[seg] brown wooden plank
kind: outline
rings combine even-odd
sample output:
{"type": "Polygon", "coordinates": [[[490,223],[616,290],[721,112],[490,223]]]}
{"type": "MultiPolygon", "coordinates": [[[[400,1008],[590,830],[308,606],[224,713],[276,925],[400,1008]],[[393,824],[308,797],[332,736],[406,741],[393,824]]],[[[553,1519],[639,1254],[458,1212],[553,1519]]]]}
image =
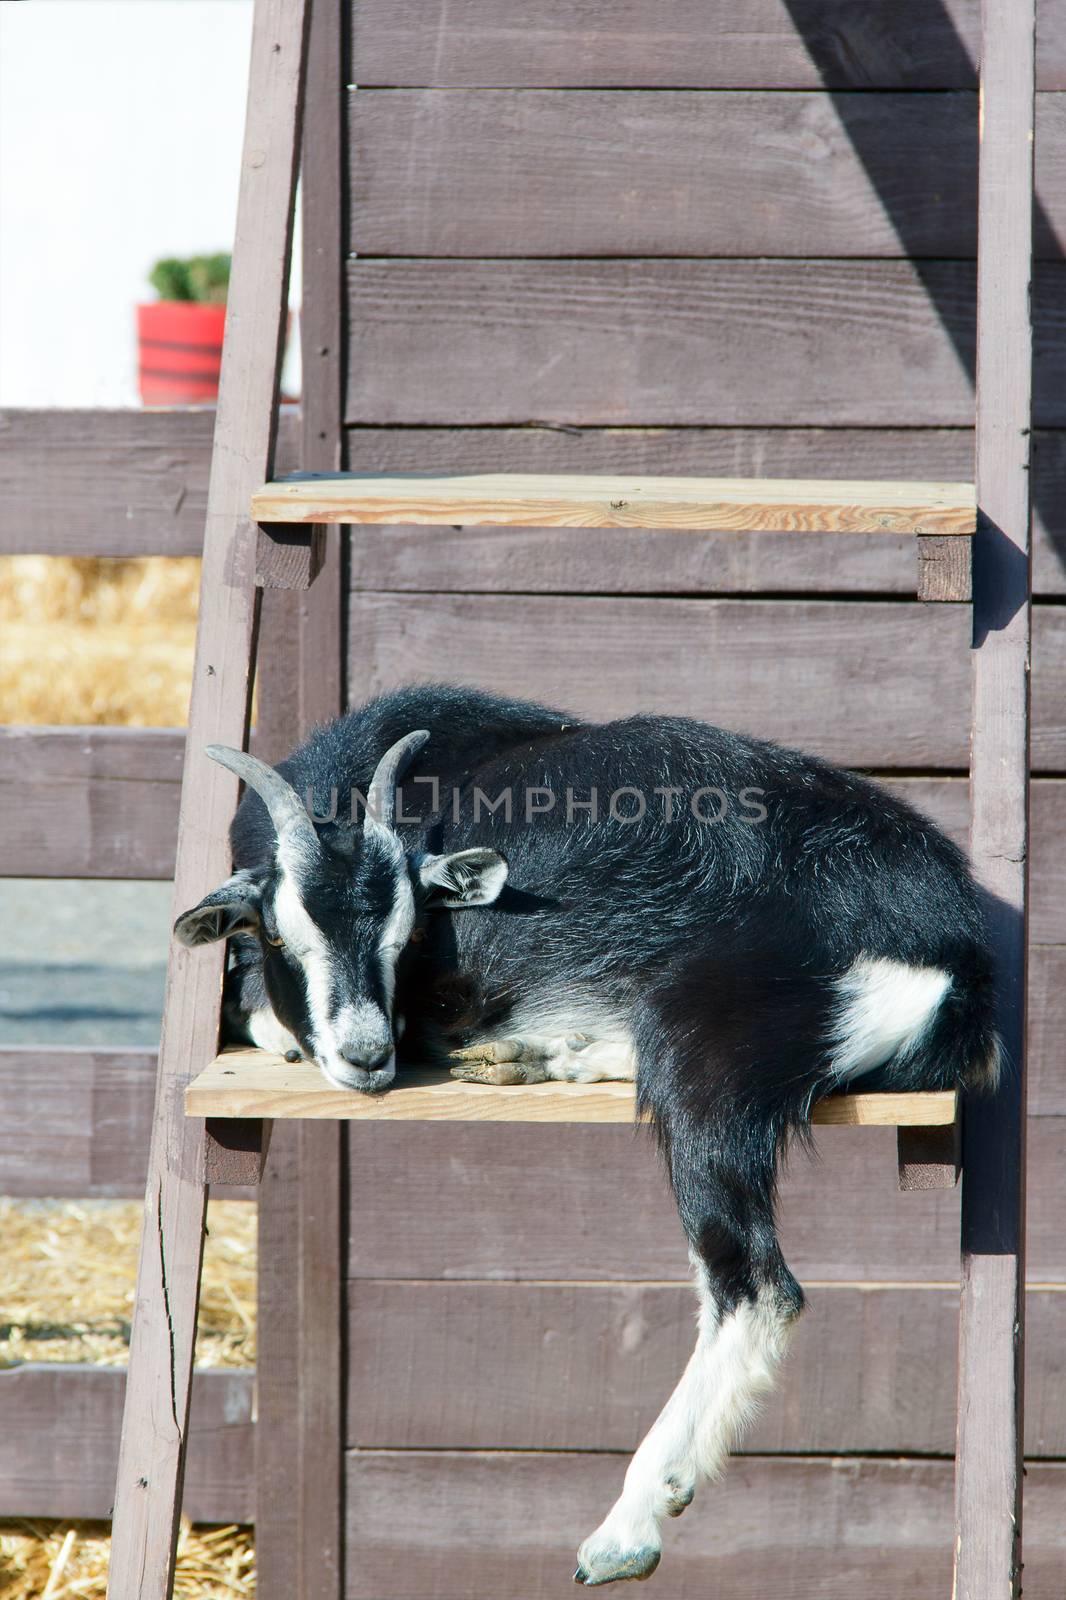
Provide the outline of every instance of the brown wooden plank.
{"type": "MultiPolygon", "coordinates": [[[[608,1082],[584,1084],[553,1082],[499,1089],[450,1077],[446,1069],[409,1067],[402,1071],[389,1093],[373,1096],[343,1089],[329,1081],[313,1061],[288,1062],[285,1057],[252,1047],[224,1051],[188,1085],[184,1095],[187,1115],[238,1120],[270,1115],[307,1120],[342,1120],[540,1122],[617,1122],[632,1124],[635,1119],[635,1092],[632,1083],[608,1082]]],[[[956,1119],[956,1095],[953,1090],[928,1093],[839,1094],[827,1097],[814,1107],[811,1122],[829,1126],[951,1127],[956,1119]]]]}
{"type": "MultiPolygon", "coordinates": [[[[896,0],[891,6],[847,0],[735,0],[726,11],[700,0],[675,0],[651,14],[642,0],[614,0],[609,9],[573,5],[572,0],[532,0],[517,17],[495,0],[363,0],[352,8],[352,79],[358,85],[515,86],[569,87],[578,85],[657,88],[765,86],[790,89],[845,88],[974,88],[980,49],[980,0],[896,0]]],[[[1039,0],[1037,80],[1042,89],[1066,89],[1066,11],[1061,0],[1039,0]]]]}
{"type": "Polygon", "coordinates": [[[807,535],[825,532],[864,535],[887,530],[921,536],[972,536],[975,516],[972,485],[962,483],[874,482],[748,478],[712,479],[620,475],[472,474],[418,474],[401,478],[370,474],[300,474],[264,485],[252,496],[252,515],[263,525],[325,523],[503,524],[520,526],[686,528],[762,530],[807,535]]]}
{"type": "MultiPolygon", "coordinates": [[[[444,1127],[382,1123],[350,1125],[352,1276],[362,1278],[492,1278],[586,1280],[685,1279],[688,1269],[680,1227],[650,1139],[625,1127],[550,1127],[454,1124],[444,1127]],[[397,1172],[403,1174],[404,1207],[377,1209],[373,1230],[364,1222],[377,1197],[395,1188],[397,1172]],[[624,1202],[603,1207],[603,1195],[624,1196],[624,1202]]],[[[958,1191],[900,1195],[896,1190],[895,1139],[889,1129],[820,1129],[816,1140],[823,1159],[817,1165],[796,1151],[782,1184],[780,1210],[783,1251],[803,1281],[955,1281],[958,1271],[958,1191]]],[[[1060,1224],[1066,1202],[1066,1119],[1052,1115],[1031,1118],[1030,1281],[1066,1282],[1060,1224]]]]}
{"type": "MultiPolygon", "coordinates": [[[[547,421],[553,424],[967,426],[973,416],[972,364],[975,273],[971,262],[648,260],[433,261],[406,259],[349,262],[350,365],[346,421],[385,424],[499,424],[547,421]]],[[[1037,345],[1035,421],[1043,427],[1066,422],[1066,267],[1046,263],[1033,276],[1037,345]]]]}
{"type": "MultiPolygon", "coordinates": [[[[42,1362],[0,1371],[0,1408],[4,1421],[0,1444],[0,1503],[6,1517],[81,1518],[104,1519],[111,1515],[126,1373],[121,1369],[42,1362]]],[[[215,1522],[250,1522],[254,1514],[254,1480],[251,1468],[254,1427],[254,1372],[197,1369],[192,1384],[188,1462],[182,1511],[193,1520],[215,1522]]]]}
{"type": "MultiPolygon", "coordinates": [[[[594,529],[576,541],[557,530],[451,529],[447,539],[411,528],[379,532],[366,528],[353,551],[353,579],[366,588],[475,589],[486,587],[634,592],[855,590],[913,593],[913,552],[908,539],[889,535],[855,544],[815,535],[799,551],[788,537],[762,534],[629,535],[624,564],[594,529]],[[487,558],[502,549],[506,564],[487,558]]],[[[50,410],[0,413],[0,437],[11,447],[0,453],[0,483],[5,511],[0,545],[8,554],[197,555],[201,547],[213,411],[68,411],[50,410]]],[[[352,465],[361,470],[498,470],[619,472],[799,477],[967,479],[973,472],[971,431],[934,429],[453,429],[351,429],[347,436],[352,465]]],[[[1040,595],[1066,592],[1066,434],[1043,431],[1034,436],[1035,592],[1040,595]]],[[[301,465],[295,410],[284,408],[279,431],[278,468],[287,473],[301,465]]]]}
{"type": "MultiPolygon", "coordinates": [[[[650,1425],[692,1351],[694,1298],[688,1284],[597,1285],[360,1281],[350,1297],[348,1443],[353,1447],[394,1449],[631,1450],[650,1425]]],[[[954,1446],[958,1289],[954,1286],[815,1284],[807,1287],[808,1307],[798,1325],[777,1389],[742,1442],[742,1452],[952,1454],[954,1446]]],[[[1027,1380],[1028,1452],[1033,1457],[1066,1455],[1066,1394],[1062,1383],[1066,1328],[1066,1293],[1032,1288],[1028,1292],[1031,1358],[1027,1380]]]]}
{"type": "Polygon", "coordinates": [[[1028,1108],[1031,1115],[1066,1115],[1066,1075],[1063,1071],[1063,1062],[1066,1058],[1066,944],[1049,946],[1034,946],[1030,953],[1029,974],[1028,1108]]]}
{"type": "MultiPolygon", "coordinates": [[[[365,91],[351,96],[350,193],[352,245],[361,255],[442,257],[604,256],[971,257],[976,251],[977,95],[859,94],[579,90],[500,90],[468,94],[431,90],[365,91]]],[[[1041,96],[1037,109],[1038,255],[1058,258],[1066,231],[1066,105],[1056,94],[1041,96]]]]}
{"type": "Polygon", "coordinates": [[[116,1197],[138,1194],[143,1190],[156,1064],[155,1054],[138,1050],[46,1049],[7,1047],[0,1054],[0,1193],[29,1196],[116,1197]]]}
{"type": "Polygon", "coordinates": [[[172,873],[184,744],[184,732],[174,729],[9,727],[0,729],[0,806],[6,819],[0,844],[0,876],[166,878],[172,873]]]}
{"type": "MultiPolygon", "coordinates": [[[[199,555],[202,549],[214,409],[4,409],[0,414],[0,553],[111,557],[199,555]]],[[[295,408],[286,407],[279,427],[278,460],[283,471],[298,467],[295,408]]]]}
{"type": "MultiPolygon", "coordinates": [[[[977,335],[976,451],[979,521],[974,560],[973,733],[971,767],[971,857],[988,900],[988,924],[997,964],[997,1022],[1005,1067],[996,1094],[967,1104],[963,1116],[962,1267],[955,1509],[954,1600],[1015,1600],[1021,1590],[1026,1228],[1026,1077],[1031,639],[1030,437],[1034,397],[1033,332],[1031,321],[1035,0],[983,0],[977,335]]],[[[1038,694],[1032,707],[1038,723],[1042,708],[1038,694]]]]}
{"type": "MultiPolygon", "coordinates": [[[[617,560],[618,545],[609,534],[587,529],[578,540],[558,529],[448,528],[446,534],[409,527],[363,528],[351,546],[351,578],[357,589],[582,591],[623,593],[864,591],[915,593],[913,550],[906,539],[891,534],[846,542],[813,534],[800,548],[788,536],[743,533],[709,534],[630,531],[625,540],[625,561],[617,560]]],[[[974,471],[970,429],[574,429],[530,428],[354,428],[348,431],[348,457],[354,469],[397,474],[421,471],[629,472],[647,474],[966,480],[974,471]]],[[[1042,432],[1034,436],[1035,591],[1040,595],[1066,593],[1066,433],[1042,432]]]]}
{"type": "MultiPolygon", "coordinates": [[[[258,608],[255,586],[256,531],[247,511],[251,489],[274,469],[279,372],[284,339],[309,4],[304,0],[264,0],[255,8],[245,140],[206,525],[199,619],[175,879],[175,906],[192,904],[207,883],[220,881],[227,869],[226,827],[236,799],[236,780],[202,753],[206,744],[243,745],[249,721],[258,608]]],[[[186,1079],[217,1047],[223,946],[193,952],[172,944],[159,1069],[112,1537],[110,1579],[113,1593],[166,1596],[172,1584],[206,1202],[203,1178],[204,1123],[183,1117],[181,1095],[186,1079]]]]}
{"type": "MultiPolygon", "coordinates": [[[[350,600],[350,670],[359,673],[368,695],[411,682],[450,679],[549,702],[594,720],[668,709],[806,749],[847,765],[963,768],[969,759],[969,615],[965,608],[882,603],[761,601],[359,593],[350,600]]],[[[1040,772],[1066,770],[1066,612],[1044,606],[1035,613],[1033,767],[1040,772]]]]}
{"type": "Polygon", "coordinates": [[[351,664],[371,692],[422,680],[452,679],[556,703],[566,710],[595,719],[667,709],[781,740],[851,764],[962,767],[968,759],[968,617],[961,608],[875,603],[830,603],[360,594],[352,596],[350,614],[351,664]]]}
{"type": "MultiPolygon", "coordinates": [[[[1029,932],[1032,946],[1066,944],[1066,784],[1054,779],[1035,779],[1031,785],[1031,818],[1034,868],[1029,932]]],[[[962,849],[967,848],[969,823],[969,785],[966,779],[900,778],[885,780],[885,786],[939,824],[962,849]]]]}
{"type": "MultiPolygon", "coordinates": [[[[8,1046],[0,1049],[0,1193],[26,1197],[125,1198],[143,1196],[156,1067],[156,1054],[136,1049],[82,1047],[8,1046]]],[[[246,1199],[255,1191],[227,1185],[213,1192],[246,1199]]]]}
{"type": "MultiPolygon", "coordinates": [[[[752,1457],[733,1459],[721,1483],[702,1489],[690,1511],[664,1531],[664,1558],[654,1580],[659,1594],[671,1600],[699,1600],[711,1590],[737,1600],[812,1600],[853,1600],[854,1595],[939,1600],[949,1591],[951,1572],[951,1462],[850,1459],[752,1457]]],[[[548,1600],[568,1581],[577,1544],[595,1527],[621,1487],[624,1455],[358,1452],[349,1455],[348,1529],[360,1559],[348,1565],[349,1600],[375,1600],[385,1592],[399,1600],[489,1600],[502,1592],[548,1600]]],[[[1026,1564],[1026,1600],[1060,1600],[1065,1546],[1061,1506],[1066,1468],[1058,1464],[1033,1464],[1027,1481],[1030,1533],[1026,1564]]]]}
{"type": "MultiPolygon", "coordinates": [[[[340,1600],[343,1566],[343,1423],[345,1384],[341,1355],[343,1286],[342,1260],[344,1139],[339,1125],[278,1124],[274,1128],[275,1152],[260,1193],[258,1400],[256,1440],[257,1498],[257,1595],[263,1600],[340,1600]]],[[[338,0],[314,0],[308,45],[307,96],[301,147],[303,291],[300,331],[303,375],[301,462],[308,469],[335,470],[342,466],[342,224],[339,198],[343,158],[341,5],[338,0]]],[[[343,703],[341,530],[324,528],[324,569],[308,593],[269,594],[264,605],[260,639],[260,734],[283,755],[316,724],[341,711],[343,703]]]]}

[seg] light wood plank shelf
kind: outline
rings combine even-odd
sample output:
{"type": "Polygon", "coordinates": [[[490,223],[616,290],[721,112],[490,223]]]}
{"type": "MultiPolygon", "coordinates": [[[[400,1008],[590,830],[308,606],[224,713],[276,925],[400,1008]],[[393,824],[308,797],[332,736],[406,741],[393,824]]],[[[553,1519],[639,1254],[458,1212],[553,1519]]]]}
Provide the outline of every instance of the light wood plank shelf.
{"type": "MultiPolygon", "coordinates": [[[[454,1080],[443,1069],[402,1069],[394,1086],[382,1095],[366,1095],[333,1086],[312,1062],[288,1063],[280,1056],[248,1048],[224,1052],[190,1083],[185,1092],[185,1113],[197,1117],[424,1121],[587,1122],[633,1123],[635,1112],[633,1085],[625,1083],[571,1084],[553,1082],[524,1087],[496,1087],[454,1080]]],[[[811,1121],[819,1125],[878,1126],[949,1126],[956,1120],[956,1094],[946,1093],[837,1095],[818,1103],[811,1121]]]]}
{"type": "Polygon", "coordinates": [[[478,475],[430,474],[407,476],[305,473],[265,485],[252,496],[251,516],[259,523],[303,523],[611,527],[823,533],[892,533],[928,536],[971,536],[976,526],[974,485],[953,483],[498,474],[478,475]]]}

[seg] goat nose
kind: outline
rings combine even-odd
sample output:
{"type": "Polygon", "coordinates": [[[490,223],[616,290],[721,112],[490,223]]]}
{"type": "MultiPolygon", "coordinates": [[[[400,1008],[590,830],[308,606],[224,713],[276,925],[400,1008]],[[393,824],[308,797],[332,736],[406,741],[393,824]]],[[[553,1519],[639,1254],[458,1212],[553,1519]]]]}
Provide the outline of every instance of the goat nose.
{"type": "Polygon", "coordinates": [[[375,1071],[386,1065],[391,1055],[391,1046],[387,1045],[375,1050],[367,1050],[356,1052],[345,1052],[344,1058],[351,1065],[367,1071],[375,1071]]]}

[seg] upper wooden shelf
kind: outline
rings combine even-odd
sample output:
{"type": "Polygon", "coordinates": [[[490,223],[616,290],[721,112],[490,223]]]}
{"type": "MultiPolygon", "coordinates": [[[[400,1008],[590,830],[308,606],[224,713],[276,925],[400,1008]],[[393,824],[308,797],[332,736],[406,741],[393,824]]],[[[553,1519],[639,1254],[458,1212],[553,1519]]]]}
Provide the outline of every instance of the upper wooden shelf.
{"type": "Polygon", "coordinates": [[[556,526],[829,533],[883,533],[970,536],[976,528],[975,490],[972,484],[948,483],[500,474],[466,476],[429,474],[400,477],[369,474],[300,474],[265,486],[252,496],[252,519],[260,523],[298,523],[556,526]]]}
{"type": "MultiPolygon", "coordinates": [[[[394,1086],[381,1095],[370,1096],[332,1086],[316,1066],[307,1062],[288,1063],[282,1057],[253,1049],[226,1051],[188,1085],[185,1095],[186,1114],[197,1117],[366,1120],[633,1123],[635,1112],[633,1084],[624,1083],[571,1084],[551,1082],[527,1087],[495,1087],[456,1080],[440,1069],[402,1069],[394,1086]]],[[[947,1126],[956,1120],[956,1094],[952,1091],[938,1093],[837,1095],[817,1104],[811,1121],[820,1125],[885,1126],[947,1126]]]]}

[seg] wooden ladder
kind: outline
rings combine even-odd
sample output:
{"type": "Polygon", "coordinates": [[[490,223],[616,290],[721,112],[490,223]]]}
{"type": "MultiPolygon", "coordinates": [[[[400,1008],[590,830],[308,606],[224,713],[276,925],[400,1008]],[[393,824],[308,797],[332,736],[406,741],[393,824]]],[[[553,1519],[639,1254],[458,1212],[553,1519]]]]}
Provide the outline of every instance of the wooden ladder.
{"type": "MultiPolygon", "coordinates": [[[[314,338],[319,307],[305,303],[304,462],[311,471],[272,481],[307,54],[329,53],[334,0],[305,0],[257,0],[239,207],[204,544],[199,620],[173,897],[177,913],[228,873],[227,830],[237,799],[236,779],[203,754],[208,744],[246,745],[263,591],[321,592],[338,578],[328,525],[369,523],[492,524],[835,532],[852,538],[889,530],[916,536],[919,596],[932,600],[968,599],[973,546],[972,858],[988,894],[1001,980],[1000,1020],[1008,1065],[996,1096],[967,1104],[962,1127],[962,1261],[954,1592],[957,1600],[1007,1600],[1018,1592],[1020,1566],[1030,599],[1029,523],[1030,331],[1034,0],[984,0],[978,268],[977,483],[973,485],[645,478],[338,474],[340,414],[337,352],[314,338]]],[[[194,952],[171,946],[114,1515],[109,1595],[115,1600],[162,1600],[171,1593],[181,1499],[208,1184],[257,1182],[263,1171],[272,1118],[296,1118],[308,1131],[341,1118],[628,1122],[634,1116],[631,1085],[552,1085],[495,1090],[423,1073],[373,1100],[334,1089],[314,1068],[247,1051],[217,1055],[224,954],[221,944],[194,952]]],[[[839,1095],[821,1105],[815,1121],[897,1126],[904,1187],[955,1182],[960,1118],[952,1095],[839,1095]]],[[[304,151],[304,185],[333,198],[320,206],[321,250],[340,249],[336,147],[304,151]]],[[[306,1491],[297,1503],[305,1523],[320,1517],[325,1541],[341,1539],[337,1507],[322,1509],[306,1491]]],[[[325,1200],[306,1227],[339,1228],[325,1200]]],[[[318,1350],[325,1376],[337,1370],[336,1352],[318,1350]]],[[[304,717],[333,710],[328,693],[304,717]]]]}

